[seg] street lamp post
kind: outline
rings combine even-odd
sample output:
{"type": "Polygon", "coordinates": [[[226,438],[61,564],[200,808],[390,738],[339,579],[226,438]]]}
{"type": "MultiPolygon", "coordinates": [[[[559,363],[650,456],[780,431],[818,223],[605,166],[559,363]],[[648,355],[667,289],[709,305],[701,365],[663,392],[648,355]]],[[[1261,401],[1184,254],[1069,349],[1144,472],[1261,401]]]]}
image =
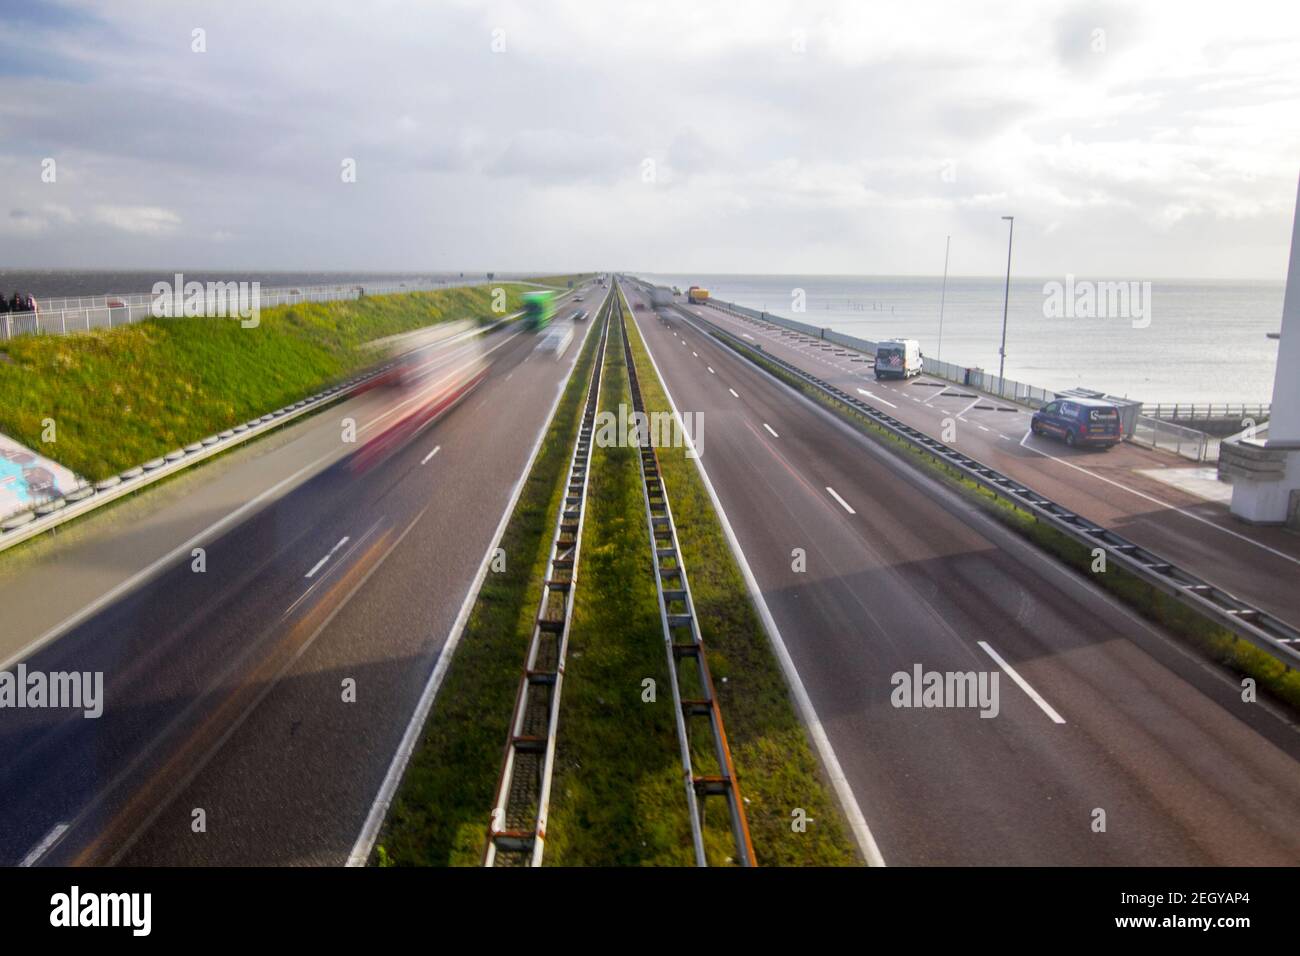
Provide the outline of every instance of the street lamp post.
{"type": "Polygon", "coordinates": [[[944,305],[946,297],[946,283],[948,271],[950,242],[951,236],[949,235],[946,240],[945,251],[945,261],[939,318],[938,345],[936,360],[941,360],[942,334],[943,323],[944,305]]]}
{"type": "Polygon", "coordinates": [[[1002,391],[1004,374],[1006,350],[1005,351],[1009,292],[1009,286],[1011,262],[1012,240],[1014,229],[1014,216],[1003,216],[1002,219],[1009,222],[1008,247],[1006,279],[1004,289],[1004,313],[1003,318],[999,368],[999,395],[1002,391]]]}

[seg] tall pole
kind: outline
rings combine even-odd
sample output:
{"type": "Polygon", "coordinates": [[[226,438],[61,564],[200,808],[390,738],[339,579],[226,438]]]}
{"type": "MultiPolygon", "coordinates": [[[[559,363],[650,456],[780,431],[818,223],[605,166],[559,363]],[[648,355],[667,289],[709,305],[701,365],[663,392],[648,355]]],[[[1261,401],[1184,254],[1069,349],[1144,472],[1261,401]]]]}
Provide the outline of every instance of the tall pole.
{"type": "Polygon", "coordinates": [[[944,306],[946,295],[946,280],[948,272],[950,240],[951,236],[949,235],[946,240],[945,251],[945,261],[939,318],[938,344],[936,360],[941,360],[942,335],[944,306]]]}
{"type": "Polygon", "coordinates": [[[1004,290],[1004,314],[1003,318],[999,370],[999,394],[1002,390],[1004,374],[1006,350],[1005,351],[1009,292],[1009,286],[1011,263],[1012,241],[1014,226],[1014,216],[1003,216],[1002,219],[1009,222],[1008,249],[1006,279],[1004,290]]]}

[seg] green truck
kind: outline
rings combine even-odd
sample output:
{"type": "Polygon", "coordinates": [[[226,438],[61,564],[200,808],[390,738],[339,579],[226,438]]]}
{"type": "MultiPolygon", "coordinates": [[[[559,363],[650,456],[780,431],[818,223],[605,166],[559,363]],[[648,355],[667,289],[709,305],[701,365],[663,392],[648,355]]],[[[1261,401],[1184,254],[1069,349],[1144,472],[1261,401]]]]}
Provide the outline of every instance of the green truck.
{"type": "Polygon", "coordinates": [[[548,326],[554,317],[555,311],[554,293],[540,291],[523,294],[524,312],[523,320],[527,328],[539,330],[548,326]]]}

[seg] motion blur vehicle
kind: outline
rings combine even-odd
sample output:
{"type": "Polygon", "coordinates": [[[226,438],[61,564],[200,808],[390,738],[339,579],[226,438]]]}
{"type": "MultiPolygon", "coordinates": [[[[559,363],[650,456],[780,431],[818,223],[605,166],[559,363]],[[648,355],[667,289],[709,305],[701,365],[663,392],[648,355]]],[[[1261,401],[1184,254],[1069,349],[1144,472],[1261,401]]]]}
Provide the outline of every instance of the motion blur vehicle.
{"type": "Polygon", "coordinates": [[[565,323],[553,326],[548,330],[538,343],[538,350],[549,354],[553,354],[557,359],[562,357],[573,339],[574,331],[572,324],[565,323]]]}
{"type": "Polygon", "coordinates": [[[1077,398],[1052,401],[1034,413],[1031,422],[1031,431],[1036,435],[1046,435],[1060,439],[1068,446],[1086,445],[1110,448],[1121,440],[1120,411],[1112,404],[1100,399],[1077,398]]]}
{"type": "Polygon", "coordinates": [[[905,379],[921,374],[923,368],[919,342],[911,339],[901,339],[880,343],[877,347],[874,369],[876,379],[891,378],[905,379]]]}
{"type": "Polygon", "coordinates": [[[483,335],[471,320],[445,323],[387,340],[383,347],[392,357],[392,366],[376,380],[374,390],[390,403],[395,414],[391,424],[352,455],[351,465],[354,471],[367,470],[412,439],[466,396],[485,379],[489,364],[483,342],[483,335]]]}
{"type": "Polygon", "coordinates": [[[554,294],[550,292],[530,292],[523,295],[524,309],[524,315],[523,320],[526,327],[535,330],[546,328],[554,318],[555,310],[554,294]]]}

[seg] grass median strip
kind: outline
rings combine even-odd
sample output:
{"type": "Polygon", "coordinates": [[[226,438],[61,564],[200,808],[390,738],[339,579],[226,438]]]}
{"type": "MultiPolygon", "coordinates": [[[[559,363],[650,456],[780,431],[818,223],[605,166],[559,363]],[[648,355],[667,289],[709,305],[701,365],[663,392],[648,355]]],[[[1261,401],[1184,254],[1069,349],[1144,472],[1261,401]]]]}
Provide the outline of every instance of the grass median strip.
{"type": "MultiPolygon", "coordinates": [[[[562,866],[692,865],[693,858],[665,654],[635,447],[594,443],[579,583],[575,596],[564,696],[561,701],[557,754],[545,864],[562,866]],[[647,700],[646,679],[654,681],[654,700],[647,700]]],[[[619,323],[610,329],[601,409],[614,412],[631,404],[619,323]]]]}
{"type": "MultiPolygon", "coordinates": [[[[0,345],[0,432],[46,454],[89,480],[98,480],[302,398],[375,362],[375,354],[364,348],[365,342],[450,319],[494,316],[492,287],[477,286],[331,302],[278,306],[262,310],[257,327],[243,328],[237,319],[203,317],[155,319],[117,328],[64,336],[23,336],[0,345]],[[42,442],[50,419],[55,424],[55,443],[42,442]]],[[[526,286],[504,283],[506,312],[515,311],[526,286]]]]}
{"type": "Polygon", "coordinates": [[[720,339],[723,344],[742,355],[809,398],[831,410],[894,453],[923,468],[977,502],[995,518],[1119,598],[1143,616],[1185,640],[1201,654],[1243,677],[1250,677],[1280,701],[1300,711],[1300,673],[1123,568],[1114,565],[1101,574],[1091,572],[1094,559],[1090,549],[1059,530],[1038,520],[1036,516],[950,467],[947,463],[883,428],[873,420],[770,361],[751,348],[720,339]]]}
{"type": "Polygon", "coordinates": [[[557,515],[601,330],[593,327],[562,396],[501,541],[506,570],[488,573],[477,597],[460,642],[372,853],[372,862],[382,865],[475,866],[481,862],[491,807],[524,656],[527,651],[557,515]]]}
{"type": "MultiPolygon", "coordinates": [[[[697,469],[682,448],[660,448],[660,469],[670,500],[697,613],[748,816],[755,856],[759,866],[854,865],[861,862],[839,807],[825,781],[773,651],[697,469]],[[799,809],[810,819],[802,833],[793,825],[799,809]]],[[[671,407],[629,312],[629,336],[647,413],[671,412],[671,407]]],[[[726,834],[724,820],[714,820],[713,832],[726,834]]],[[[702,741],[693,741],[696,754],[703,750],[702,741]]]]}

